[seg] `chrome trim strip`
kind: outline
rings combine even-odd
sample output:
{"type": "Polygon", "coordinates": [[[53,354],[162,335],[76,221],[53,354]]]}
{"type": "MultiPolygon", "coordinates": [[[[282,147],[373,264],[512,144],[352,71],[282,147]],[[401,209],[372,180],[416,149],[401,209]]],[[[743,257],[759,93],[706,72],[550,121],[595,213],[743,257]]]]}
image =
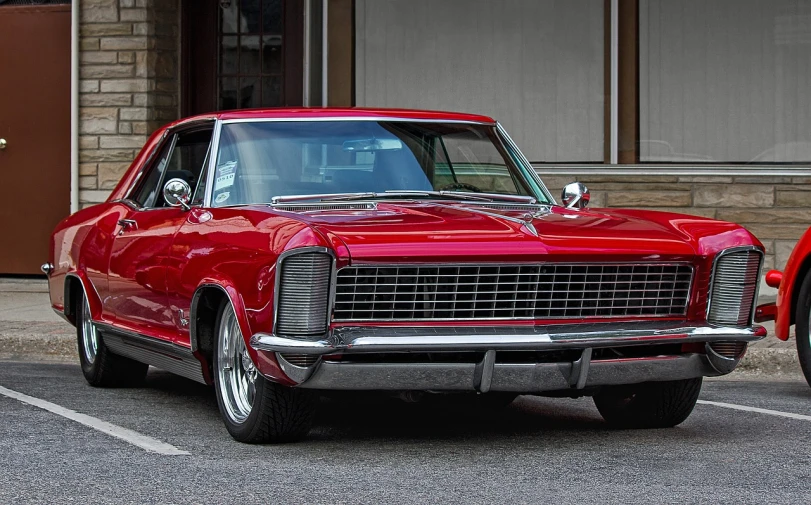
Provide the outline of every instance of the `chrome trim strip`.
{"type": "Polygon", "coordinates": [[[401,117],[342,116],[335,116],[331,117],[304,117],[298,118],[294,117],[274,118],[245,118],[221,120],[222,124],[243,123],[287,122],[326,122],[349,121],[390,122],[436,123],[459,124],[471,124],[491,126],[495,126],[497,122],[487,122],[467,120],[429,119],[401,117]]]}
{"type": "MultiPolygon", "coordinates": [[[[324,361],[309,379],[298,387],[325,390],[394,390],[483,391],[483,385],[478,385],[475,379],[477,363],[361,363],[324,361]]],[[[583,388],[594,388],[602,386],[685,379],[720,375],[701,354],[684,354],[659,356],[644,358],[597,360],[590,362],[586,379],[582,382],[583,388]]],[[[494,363],[488,391],[500,391],[522,393],[541,393],[549,391],[582,391],[572,387],[569,381],[572,370],[572,362],[554,363],[494,363]]]]}
{"type": "Polygon", "coordinates": [[[766,336],[766,330],[760,326],[749,328],[718,328],[707,326],[690,326],[677,322],[670,325],[660,321],[655,323],[613,323],[510,327],[491,326],[483,327],[352,327],[338,328],[325,338],[317,340],[294,339],[271,334],[257,333],[250,340],[250,345],[258,351],[320,355],[341,353],[429,352],[511,350],[550,350],[596,348],[716,341],[756,341],[766,336]]]}
{"type": "Polygon", "coordinates": [[[499,122],[496,122],[496,128],[497,134],[500,134],[507,147],[515,152],[521,161],[525,166],[527,174],[536,182],[544,193],[550,205],[558,205],[550,192],[538,174],[537,170],[518,147],[506,130],[499,122]]]}
{"type": "Polygon", "coordinates": [[[210,156],[208,169],[206,173],[207,185],[206,183],[205,194],[203,199],[202,208],[207,208],[211,207],[210,203],[212,197],[216,166],[219,151],[222,126],[222,120],[216,120],[212,137],[211,146],[211,156],[210,156]]]}
{"type": "Polygon", "coordinates": [[[539,175],[558,176],[567,175],[581,179],[584,176],[592,175],[609,176],[682,176],[686,177],[697,176],[721,177],[738,176],[747,177],[765,176],[772,177],[782,176],[793,177],[806,177],[811,176],[811,168],[807,163],[803,166],[784,164],[764,165],[734,165],[730,164],[708,165],[672,164],[658,164],[654,163],[627,165],[621,164],[616,165],[588,164],[544,164],[536,162],[532,166],[539,175]]]}
{"type": "Polygon", "coordinates": [[[761,272],[765,255],[763,250],[753,245],[744,246],[729,248],[717,253],[712,263],[710,280],[708,286],[706,312],[704,317],[709,318],[715,279],[716,269],[717,263],[719,259],[726,255],[739,252],[754,251],[760,253],[760,261],[758,267],[758,272],[755,290],[752,303],[749,320],[749,326],[753,325],[756,309],[757,299],[759,294],[759,290],[762,276],[761,272]]]}
{"type": "Polygon", "coordinates": [[[281,253],[277,259],[274,269],[275,269],[273,311],[273,330],[276,331],[278,314],[278,310],[281,276],[281,267],[284,260],[293,255],[314,252],[326,254],[332,258],[331,263],[330,283],[328,295],[327,310],[327,328],[329,325],[333,310],[336,288],[337,279],[336,268],[336,258],[335,253],[332,249],[321,246],[306,246],[285,251],[281,253]]]}

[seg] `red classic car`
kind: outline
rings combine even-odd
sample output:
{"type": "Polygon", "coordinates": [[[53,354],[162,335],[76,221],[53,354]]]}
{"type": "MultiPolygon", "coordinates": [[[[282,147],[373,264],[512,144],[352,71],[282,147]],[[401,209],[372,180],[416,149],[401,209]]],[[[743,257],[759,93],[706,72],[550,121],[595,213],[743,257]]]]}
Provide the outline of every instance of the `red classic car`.
{"type": "Polygon", "coordinates": [[[404,110],[322,109],[278,109],[218,113],[181,120],[155,132],[106,202],[74,213],[55,229],[47,271],[53,308],[76,326],[81,368],[91,386],[138,384],[150,364],[214,387],[225,426],[234,438],[248,443],[301,439],[309,430],[318,390],[379,390],[493,406],[519,395],[592,396],[607,423],[620,427],[669,427],[684,421],[696,403],[703,377],[731,373],[750,342],[766,336],[763,328],[752,324],[763,250],[761,243],[739,225],[696,217],[642,210],[586,209],[589,193],[581,183],[568,185],[559,206],[502,127],[488,116],[404,110]]]}
{"type": "Polygon", "coordinates": [[[778,289],[776,303],[770,303],[759,306],[756,311],[756,321],[762,322],[775,320],[775,335],[780,339],[785,341],[789,338],[791,325],[795,325],[796,343],[800,365],[807,382],[811,385],[811,229],[809,229],[794,247],[783,272],[774,269],[766,273],[765,280],[768,285],[778,289]]]}

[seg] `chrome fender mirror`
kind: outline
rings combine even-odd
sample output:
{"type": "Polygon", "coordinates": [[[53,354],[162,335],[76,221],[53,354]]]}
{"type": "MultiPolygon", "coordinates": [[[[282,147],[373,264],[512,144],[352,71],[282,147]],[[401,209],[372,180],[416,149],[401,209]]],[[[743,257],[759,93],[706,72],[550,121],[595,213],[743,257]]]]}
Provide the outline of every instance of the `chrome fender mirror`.
{"type": "Polygon", "coordinates": [[[166,182],[163,189],[163,195],[167,204],[173,207],[181,207],[185,210],[190,210],[191,190],[190,186],[185,180],[178,178],[173,178],[166,182]]]}
{"type": "Polygon", "coordinates": [[[588,188],[583,184],[579,182],[574,182],[565,186],[563,189],[561,198],[562,202],[566,208],[584,208],[588,205],[590,198],[590,194],[588,188]]]}

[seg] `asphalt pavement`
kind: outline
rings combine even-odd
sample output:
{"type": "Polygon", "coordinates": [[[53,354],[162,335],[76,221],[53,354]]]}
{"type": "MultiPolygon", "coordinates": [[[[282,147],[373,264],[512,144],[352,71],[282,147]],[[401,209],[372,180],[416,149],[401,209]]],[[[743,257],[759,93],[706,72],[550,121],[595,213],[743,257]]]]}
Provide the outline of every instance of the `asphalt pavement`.
{"type": "Polygon", "coordinates": [[[673,429],[620,431],[607,428],[589,399],[552,399],[524,396],[499,412],[442,410],[386,398],[352,395],[322,400],[315,428],[304,443],[254,446],[233,442],[222,425],[212,389],[151,368],[145,387],[130,389],[95,389],[86,384],[76,364],[0,361],[0,503],[459,503],[811,503],[811,389],[799,375],[785,375],[778,379],[740,374],[705,381],[701,396],[701,402],[685,423],[673,429]],[[170,445],[189,455],[163,455],[9,396],[9,391],[42,400],[170,445]]]}

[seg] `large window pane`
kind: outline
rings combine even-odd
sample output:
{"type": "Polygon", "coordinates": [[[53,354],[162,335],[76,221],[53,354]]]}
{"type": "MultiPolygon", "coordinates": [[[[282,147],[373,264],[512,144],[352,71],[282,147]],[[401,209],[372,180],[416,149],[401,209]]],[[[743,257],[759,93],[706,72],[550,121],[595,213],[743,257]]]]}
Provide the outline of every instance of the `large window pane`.
{"type": "Polygon", "coordinates": [[[647,162],[724,163],[751,162],[811,162],[811,0],[647,0],[640,3],[640,159],[647,162]]]}
{"type": "Polygon", "coordinates": [[[357,0],[356,5],[356,101],[357,105],[451,110],[488,114],[502,122],[530,160],[541,162],[602,162],[604,157],[604,0],[357,0]]]}

